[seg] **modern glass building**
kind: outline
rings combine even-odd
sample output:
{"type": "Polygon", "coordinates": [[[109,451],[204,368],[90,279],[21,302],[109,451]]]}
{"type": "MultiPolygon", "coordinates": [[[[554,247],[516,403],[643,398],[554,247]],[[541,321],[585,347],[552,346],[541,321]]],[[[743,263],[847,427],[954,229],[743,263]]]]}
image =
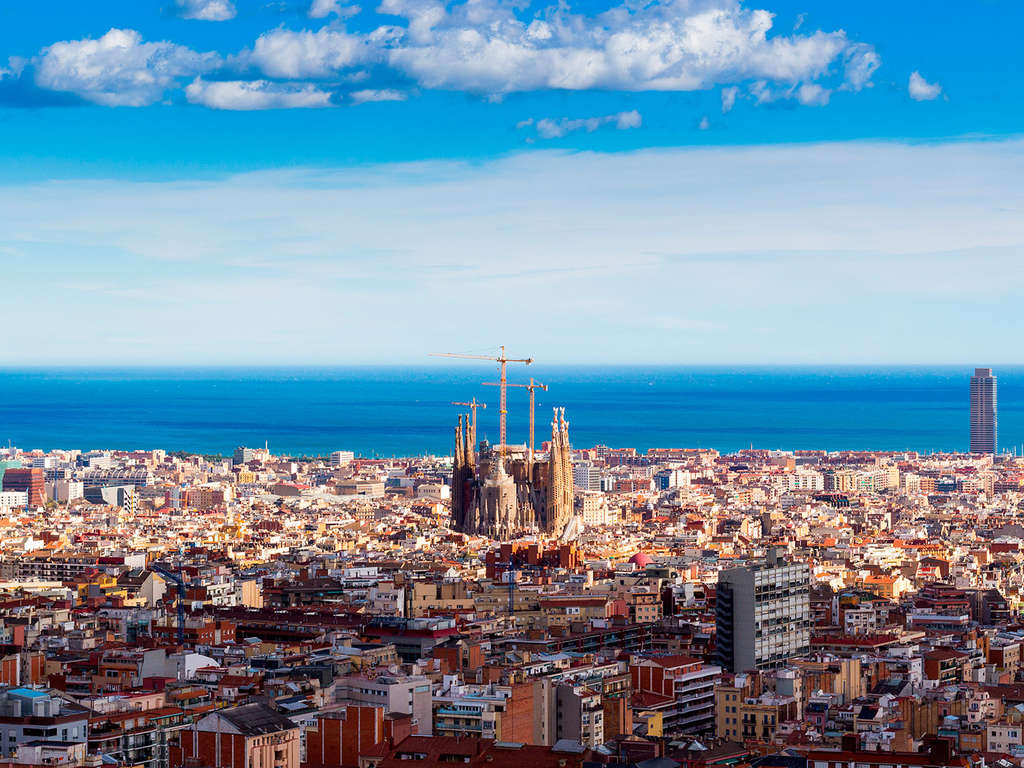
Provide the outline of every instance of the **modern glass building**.
{"type": "Polygon", "coordinates": [[[984,453],[995,454],[997,446],[997,381],[990,368],[976,368],[970,382],[970,453],[984,453]]]}

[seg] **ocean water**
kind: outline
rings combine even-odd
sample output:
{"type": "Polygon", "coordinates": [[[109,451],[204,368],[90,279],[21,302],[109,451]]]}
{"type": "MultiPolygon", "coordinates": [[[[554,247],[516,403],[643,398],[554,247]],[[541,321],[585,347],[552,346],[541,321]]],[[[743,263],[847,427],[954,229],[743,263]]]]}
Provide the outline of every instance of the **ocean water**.
{"type": "MultiPolygon", "coordinates": [[[[116,369],[0,369],[0,443],[27,449],[81,448],[164,449],[227,455],[238,445],[261,446],[267,441],[273,453],[301,456],[346,449],[364,456],[395,456],[450,452],[457,409],[452,400],[487,400],[489,408],[478,412],[480,436],[498,439],[498,389],[479,385],[496,379],[495,366],[455,360],[448,364],[423,367],[116,369]]],[[[969,434],[968,367],[895,368],[877,367],[555,367],[535,365],[527,369],[510,366],[509,381],[525,381],[524,372],[549,385],[549,391],[537,393],[537,443],[550,433],[551,406],[565,406],[572,443],[579,448],[602,443],[616,447],[713,447],[725,452],[747,447],[778,449],[863,449],[966,450],[969,434]]],[[[999,447],[1009,449],[1024,442],[1024,367],[999,367],[999,447]]],[[[509,440],[526,442],[529,403],[525,390],[509,389],[509,440]]]]}

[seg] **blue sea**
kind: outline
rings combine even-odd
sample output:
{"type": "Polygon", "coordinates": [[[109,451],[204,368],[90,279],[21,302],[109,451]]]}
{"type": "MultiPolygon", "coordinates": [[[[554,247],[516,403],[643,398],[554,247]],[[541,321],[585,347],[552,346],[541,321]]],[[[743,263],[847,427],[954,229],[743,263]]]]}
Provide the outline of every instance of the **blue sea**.
{"type": "MultiPolygon", "coordinates": [[[[449,453],[457,412],[452,400],[486,399],[490,408],[479,411],[479,435],[496,441],[498,432],[497,388],[479,386],[496,378],[495,366],[455,361],[448,365],[423,367],[0,369],[0,443],[27,449],[81,448],[162,449],[227,455],[238,445],[262,446],[266,440],[274,454],[309,456],[344,449],[366,457],[449,453]]],[[[550,388],[537,394],[537,444],[548,434],[552,406],[564,406],[574,446],[655,447],[711,447],[727,452],[751,446],[770,449],[911,449],[921,451],[966,450],[968,443],[970,367],[889,368],[883,367],[535,367],[510,369],[510,381],[525,381],[524,370],[550,388]]],[[[1024,442],[1024,367],[998,367],[999,447],[1008,450],[1024,442]]],[[[524,389],[509,390],[509,441],[526,442],[528,402],[524,389]]]]}

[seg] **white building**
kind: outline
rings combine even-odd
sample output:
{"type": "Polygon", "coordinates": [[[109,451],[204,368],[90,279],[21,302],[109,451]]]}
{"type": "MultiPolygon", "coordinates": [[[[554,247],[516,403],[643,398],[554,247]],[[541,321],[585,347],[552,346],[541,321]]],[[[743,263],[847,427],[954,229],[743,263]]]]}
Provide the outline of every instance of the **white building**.
{"type": "Polygon", "coordinates": [[[330,462],[331,466],[340,467],[348,466],[354,459],[354,452],[350,451],[335,451],[330,454],[330,462]]]}
{"type": "Polygon", "coordinates": [[[583,462],[573,465],[573,481],[575,489],[583,491],[601,491],[601,474],[599,469],[589,462],[583,462]]]}
{"type": "Polygon", "coordinates": [[[28,491],[0,491],[0,510],[6,511],[12,509],[26,507],[28,504],[28,491]]]}

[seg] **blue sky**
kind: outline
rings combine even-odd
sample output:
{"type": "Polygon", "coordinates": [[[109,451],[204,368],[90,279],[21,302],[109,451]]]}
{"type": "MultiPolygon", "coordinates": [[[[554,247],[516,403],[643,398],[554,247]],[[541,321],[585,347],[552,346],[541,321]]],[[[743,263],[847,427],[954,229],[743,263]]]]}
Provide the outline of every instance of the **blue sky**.
{"type": "Polygon", "coordinates": [[[1018,2],[801,3],[788,0],[595,0],[584,2],[265,0],[178,0],[43,4],[13,0],[0,6],[0,241],[10,363],[272,363],[419,362],[428,349],[487,349],[501,342],[554,362],[774,363],[793,362],[1016,362],[1022,201],[1021,72],[1016,36],[1024,11],[1018,2]]]}

